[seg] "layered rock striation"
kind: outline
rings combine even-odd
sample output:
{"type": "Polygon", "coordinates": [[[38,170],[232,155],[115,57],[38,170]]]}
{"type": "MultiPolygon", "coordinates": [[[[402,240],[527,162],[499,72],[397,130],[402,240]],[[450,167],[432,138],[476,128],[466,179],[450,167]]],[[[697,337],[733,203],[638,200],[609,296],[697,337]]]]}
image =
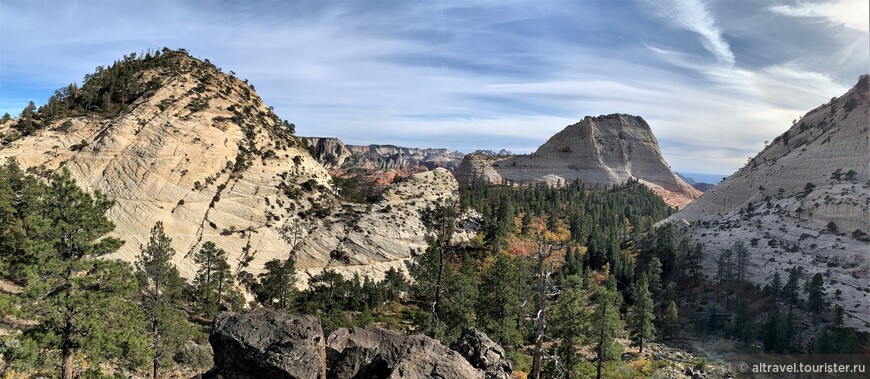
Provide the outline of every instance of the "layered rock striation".
{"type": "Polygon", "coordinates": [[[335,193],[329,172],[309,154],[307,146],[266,106],[248,84],[180,51],[167,51],[156,61],[119,62],[120,68],[130,71],[129,85],[147,85],[150,90],[131,100],[117,113],[109,115],[84,109],[72,116],[56,117],[37,130],[19,134],[18,119],[0,125],[0,158],[16,158],[24,168],[53,170],[65,167],[86,191],[101,191],[117,201],[107,215],[117,225],[112,235],[124,239],[127,243],[110,257],[133,262],[156,222],[162,222],[176,252],[173,262],[184,277],[191,279],[197,269],[192,255],[207,240],[228,252],[228,261],[235,270],[246,271],[255,277],[270,259],[287,259],[295,249],[298,255],[299,282],[305,283],[305,270],[319,270],[328,265],[348,274],[355,272],[382,275],[381,268],[405,266],[401,263],[426,244],[426,229],[420,220],[422,210],[435,205],[429,202],[455,196],[456,183],[447,171],[428,172],[392,188],[371,207],[378,212],[365,215],[367,205],[347,204],[335,193]],[[339,260],[329,254],[337,249],[342,253],[339,260]]]}
{"type": "Polygon", "coordinates": [[[613,114],[599,117],[588,116],[578,123],[569,126],[552,137],[535,152],[529,155],[503,156],[493,156],[482,154],[472,154],[465,157],[456,172],[457,179],[462,183],[470,183],[480,180],[495,184],[527,184],[544,182],[553,185],[561,185],[579,179],[591,187],[606,188],[635,179],[648,186],[670,204],[683,207],[699,196],[700,192],[686,183],[672,172],[662,156],[655,138],[648,124],[640,117],[622,114],[613,114]]]}
{"type": "Polygon", "coordinates": [[[870,304],[868,280],[870,272],[870,173],[870,80],[865,74],[854,87],[844,95],[807,113],[738,171],[714,187],[687,207],[670,218],[677,221],[685,220],[686,233],[705,244],[711,258],[706,264],[714,271],[712,258],[736,241],[743,241],[749,247],[751,259],[749,269],[752,281],[764,285],[776,271],[786,278],[785,269],[802,268],[805,279],[819,272],[824,275],[828,300],[844,307],[847,315],[845,324],[870,330],[870,304]]]}

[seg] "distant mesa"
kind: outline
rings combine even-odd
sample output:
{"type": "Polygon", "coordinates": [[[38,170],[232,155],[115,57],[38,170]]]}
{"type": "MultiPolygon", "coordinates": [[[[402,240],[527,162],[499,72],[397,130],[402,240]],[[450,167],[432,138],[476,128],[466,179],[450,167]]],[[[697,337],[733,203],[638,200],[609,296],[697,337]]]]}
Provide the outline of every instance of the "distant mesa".
{"type": "Polygon", "coordinates": [[[364,182],[371,182],[384,185],[392,183],[396,177],[406,177],[413,174],[442,168],[452,171],[457,168],[465,155],[464,153],[441,148],[417,148],[401,147],[393,145],[346,145],[340,139],[331,137],[302,137],[313,157],[319,161],[334,177],[351,178],[364,182]]]}
{"type": "Polygon", "coordinates": [[[547,183],[553,185],[562,185],[580,178],[590,188],[606,188],[635,179],[650,188],[672,206],[684,207],[700,196],[700,192],[674,174],[664,159],[650,127],[641,117],[623,114],[613,114],[594,117],[588,116],[579,122],[569,126],[552,137],[535,152],[528,155],[509,155],[471,154],[465,157],[459,168],[455,173],[460,183],[466,184],[481,180],[494,184],[520,184],[547,183]]]}

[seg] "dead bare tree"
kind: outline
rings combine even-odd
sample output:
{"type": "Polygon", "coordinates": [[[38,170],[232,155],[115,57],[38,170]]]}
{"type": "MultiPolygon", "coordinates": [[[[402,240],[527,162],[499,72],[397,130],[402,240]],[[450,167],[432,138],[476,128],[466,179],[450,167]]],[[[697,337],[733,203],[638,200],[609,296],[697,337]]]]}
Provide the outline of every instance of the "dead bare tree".
{"type": "Polygon", "coordinates": [[[529,257],[537,260],[538,295],[536,311],[534,316],[535,330],[535,349],[533,355],[533,362],[529,378],[536,379],[540,379],[542,365],[545,354],[543,350],[543,343],[546,336],[547,316],[547,299],[559,293],[559,289],[550,282],[550,276],[555,270],[555,260],[550,260],[547,266],[547,260],[552,257],[553,253],[564,248],[565,244],[546,242],[540,233],[537,237],[538,249],[536,254],[529,257]]]}

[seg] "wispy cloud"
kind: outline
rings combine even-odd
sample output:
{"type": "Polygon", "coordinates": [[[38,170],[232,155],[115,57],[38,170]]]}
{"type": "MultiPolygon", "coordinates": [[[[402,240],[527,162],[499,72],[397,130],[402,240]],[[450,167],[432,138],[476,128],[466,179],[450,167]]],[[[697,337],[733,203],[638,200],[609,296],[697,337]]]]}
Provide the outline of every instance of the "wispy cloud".
{"type": "Polygon", "coordinates": [[[667,21],[670,26],[687,30],[697,34],[701,44],[721,62],[728,64],[734,64],[735,58],[727,41],[723,38],[721,30],[716,26],[714,18],[710,14],[705,4],[698,0],[644,0],[645,5],[650,9],[655,16],[667,21]]]}
{"type": "Polygon", "coordinates": [[[774,17],[767,2],[740,1],[740,13],[696,0],[633,2],[519,1],[511,2],[302,1],[286,2],[220,2],[204,8],[202,1],[102,2],[9,1],[0,6],[0,112],[18,113],[30,97],[39,103],[55,89],[131,52],[160,47],[183,47],[252,82],[266,103],[275,107],[278,115],[295,123],[301,135],[338,136],[350,143],[378,143],[471,150],[507,148],[516,152],[531,152],[553,134],[589,114],[632,113],[648,119],[671,166],[690,172],[732,172],[768,141],[790,126],[791,120],[845,90],[869,64],[867,43],[856,42],[854,29],[836,25],[791,32],[797,26],[817,23],[810,18],[774,17]],[[853,34],[839,35],[844,28],[853,34]]]}
{"type": "Polygon", "coordinates": [[[817,3],[813,2],[799,3],[793,6],[789,5],[778,5],[767,8],[770,12],[791,17],[801,17],[818,18],[835,25],[840,25],[860,31],[867,32],[870,26],[870,2],[863,0],[842,0],[834,2],[825,2],[817,3]]]}

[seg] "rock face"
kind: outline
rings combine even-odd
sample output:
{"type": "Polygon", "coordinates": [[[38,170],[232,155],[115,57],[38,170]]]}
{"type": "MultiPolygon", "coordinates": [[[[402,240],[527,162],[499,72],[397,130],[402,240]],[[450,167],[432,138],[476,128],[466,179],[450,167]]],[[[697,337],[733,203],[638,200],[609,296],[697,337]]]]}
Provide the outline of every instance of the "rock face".
{"type": "Polygon", "coordinates": [[[438,378],[448,379],[510,378],[510,365],[505,362],[503,349],[494,343],[484,334],[470,331],[461,345],[464,350],[461,354],[442,345],[438,341],[422,335],[409,336],[376,327],[346,329],[340,328],[332,332],[324,342],[321,326],[315,317],[307,316],[300,317],[269,309],[258,309],[245,313],[223,313],[217,317],[209,339],[215,354],[215,367],[204,376],[208,378],[321,378],[340,379],[363,378],[438,378]],[[464,357],[474,358],[470,364],[464,357]]]}
{"type": "MultiPolygon", "coordinates": [[[[458,196],[458,185],[452,174],[444,169],[439,168],[432,171],[417,174],[388,188],[382,195],[382,200],[374,204],[350,206],[325,216],[293,249],[299,272],[299,287],[306,287],[304,279],[325,269],[332,269],[346,276],[358,273],[362,277],[367,276],[379,281],[390,267],[405,272],[411,256],[425,251],[429,232],[422,219],[424,210],[437,204],[452,201],[458,196]]],[[[457,239],[468,238],[460,230],[457,239]]]]}
{"type": "MultiPolygon", "coordinates": [[[[866,238],[870,230],[870,172],[870,130],[870,79],[864,74],[855,87],[842,96],[809,112],[739,170],[684,209],[672,216],[671,220],[688,220],[691,224],[685,233],[706,244],[708,251],[716,252],[739,240],[749,245],[751,259],[749,269],[753,282],[764,284],[777,271],[785,277],[783,270],[801,266],[806,278],[816,273],[824,273],[828,300],[843,306],[847,314],[845,324],[866,330],[870,328],[870,300],[865,293],[870,275],[870,241],[866,238]],[[833,294],[837,289],[843,292],[838,300],[833,294]]],[[[713,261],[707,261],[708,266],[713,270],[713,261]]]]}
{"type": "Polygon", "coordinates": [[[458,352],[474,367],[484,371],[486,379],[511,379],[512,367],[506,356],[503,348],[490,339],[487,335],[472,328],[466,328],[462,333],[458,339],[450,348],[458,352]]]}
{"type": "Polygon", "coordinates": [[[614,114],[598,117],[587,117],[553,136],[533,154],[514,156],[490,156],[482,154],[467,155],[456,172],[457,179],[462,183],[469,183],[479,179],[498,184],[504,183],[525,184],[543,182],[553,185],[559,185],[579,179],[591,187],[609,188],[614,184],[619,184],[633,178],[648,186],[670,204],[683,207],[699,196],[700,192],[684,182],[672,172],[662,156],[655,138],[648,124],[640,117],[621,114],[614,114]]]}
{"type": "MultiPolygon", "coordinates": [[[[134,78],[155,88],[134,101],[118,114],[107,118],[94,114],[56,119],[42,129],[0,146],[0,159],[14,156],[25,169],[44,165],[48,170],[66,166],[80,185],[89,191],[100,190],[117,201],[107,215],[117,225],[113,235],[127,241],[123,247],[110,257],[133,262],[155,223],[161,220],[176,252],[173,262],[185,278],[192,278],[196,269],[192,255],[208,240],[227,251],[229,265],[235,268],[243,260],[251,262],[243,269],[255,277],[270,259],[287,259],[298,244],[299,283],[305,283],[305,270],[320,270],[328,265],[347,274],[357,272],[378,278],[388,267],[404,268],[403,260],[425,245],[426,230],[419,219],[421,210],[433,205],[429,201],[454,197],[456,184],[448,172],[432,171],[391,188],[384,199],[371,207],[378,212],[364,216],[366,205],[345,204],[333,191],[329,172],[310,155],[307,148],[261,100],[248,84],[182,52],[168,52],[169,62],[134,73],[134,78]],[[340,244],[341,260],[329,256],[340,244]]],[[[15,135],[12,121],[0,126],[0,136],[15,135]]]]}
{"type": "Polygon", "coordinates": [[[245,313],[222,313],[215,320],[209,340],[214,351],[214,369],[204,376],[212,378],[240,379],[249,378],[303,379],[326,378],[325,342],[319,321],[313,316],[291,316],[284,313],[261,308],[245,313]]]}
{"type": "Polygon", "coordinates": [[[452,152],[446,149],[425,149],[401,147],[390,145],[346,145],[340,140],[336,138],[306,137],[302,139],[307,143],[312,154],[333,176],[349,178],[353,177],[383,184],[391,183],[395,176],[408,176],[415,173],[442,168],[452,171],[458,167],[465,154],[457,151],[452,152]]]}
{"type": "Polygon", "coordinates": [[[372,378],[387,378],[398,361],[401,349],[405,341],[405,335],[374,327],[367,328],[339,329],[330,334],[327,340],[326,352],[328,364],[328,378],[333,379],[372,378]]]}
{"type": "Polygon", "coordinates": [[[328,377],[337,379],[352,378],[484,378],[484,372],[474,367],[460,354],[441,345],[438,341],[422,335],[405,336],[394,332],[375,327],[346,329],[341,328],[333,332],[328,338],[327,355],[329,369],[328,377]]]}

